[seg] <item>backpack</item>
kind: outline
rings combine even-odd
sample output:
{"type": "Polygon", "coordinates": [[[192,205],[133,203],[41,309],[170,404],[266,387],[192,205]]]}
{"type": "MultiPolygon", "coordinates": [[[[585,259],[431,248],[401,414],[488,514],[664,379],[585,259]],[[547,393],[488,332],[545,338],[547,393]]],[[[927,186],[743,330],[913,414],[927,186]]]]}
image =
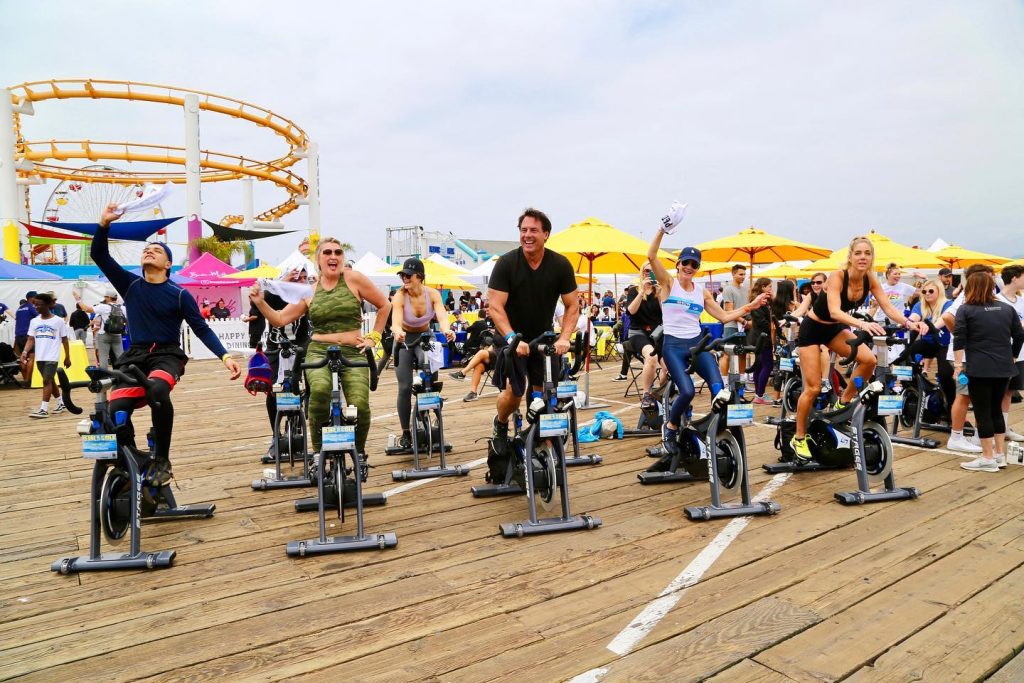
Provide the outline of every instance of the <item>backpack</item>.
{"type": "Polygon", "coordinates": [[[109,313],[104,321],[103,327],[103,331],[108,334],[115,334],[120,335],[124,333],[126,326],[126,318],[120,304],[111,304],[109,313]]]}

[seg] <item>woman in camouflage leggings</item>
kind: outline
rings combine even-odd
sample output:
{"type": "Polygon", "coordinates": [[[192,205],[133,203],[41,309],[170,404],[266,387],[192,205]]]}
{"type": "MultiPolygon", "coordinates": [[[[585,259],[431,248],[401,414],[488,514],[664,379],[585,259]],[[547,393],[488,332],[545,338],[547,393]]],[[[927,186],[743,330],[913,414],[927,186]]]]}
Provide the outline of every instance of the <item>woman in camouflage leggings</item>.
{"type": "MultiPolygon", "coordinates": [[[[324,358],[328,346],[339,345],[346,357],[356,360],[363,359],[362,351],[379,343],[382,331],[388,320],[391,306],[381,291],[359,272],[345,269],[344,252],[339,241],[331,236],[320,239],[316,254],[316,263],[320,276],[312,297],[274,312],[266,303],[258,283],[250,291],[250,297],[272,327],[283,327],[307,313],[313,330],[305,362],[314,363],[324,358]],[[378,308],[373,331],[363,338],[361,308],[363,300],[378,308]]],[[[358,419],[356,431],[356,448],[363,454],[371,420],[369,397],[368,369],[363,368],[344,368],[339,378],[347,403],[358,407],[358,419]]],[[[310,433],[314,451],[320,451],[322,426],[329,420],[329,405],[332,386],[330,369],[325,367],[305,372],[310,391],[309,406],[310,433]]]]}

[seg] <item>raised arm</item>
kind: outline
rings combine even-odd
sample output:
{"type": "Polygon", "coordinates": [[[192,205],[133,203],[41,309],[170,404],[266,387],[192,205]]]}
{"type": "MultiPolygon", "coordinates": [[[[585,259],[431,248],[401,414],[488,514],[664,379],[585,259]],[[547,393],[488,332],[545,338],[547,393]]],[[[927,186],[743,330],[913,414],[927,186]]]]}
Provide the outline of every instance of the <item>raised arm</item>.
{"type": "Polygon", "coordinates": [[[707,289],[703,290],[704,296],[704,307],[707,312],[722,322],[725,323],[740,319],[754,310],[766,305],[770,302],[770,294],[766,292],[761,294],[751,302],[742,306],[737,309],[729,311],[724,310],[714,299],[713,295],[707,289]]]}
{"type": "Polygon", "coordinates": [[[99,227],[93,238],[90,249],[90,256],[95,263],[115,288],[123,297],[132,281],[141,277],[128,271],[119,264],[110,256],[108,243],[109,227],[112,222],[117,220],[120,216],[116,211],[117,203],[110,203],[103,211],[98,223],[99,227]]]}
{"type": "Polygon", "coordinates": [[[661,242],[665,233],[660,229],[658,229],[648,248],[647,258],[658,281],[662,288],[659,294],[659,300],[664,301],[671,289],[671,284],[672,276],[661,262],[658,255],[660,248],[661,242]]]}

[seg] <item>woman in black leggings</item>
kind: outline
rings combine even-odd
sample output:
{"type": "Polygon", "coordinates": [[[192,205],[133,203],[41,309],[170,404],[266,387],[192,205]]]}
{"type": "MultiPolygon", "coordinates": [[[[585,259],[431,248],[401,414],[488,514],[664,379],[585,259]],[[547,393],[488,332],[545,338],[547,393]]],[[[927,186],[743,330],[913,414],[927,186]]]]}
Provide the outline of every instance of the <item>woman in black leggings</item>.
{"type": "Polygon", "coordinates": [[[1010,378],[1016,370],[1014,360],[1024,345],[1024,329],[1014,309],[1009,304],[996,300],[992,278],[986,272],[976,272],[968,277],[965,290],[965,303],[957,311],[954,330],[954,368],[958,382],[962,373],[968,378],[968,390],[974,409],[983,454],[971,462],[961,464],[962,468],[972,471],[997,472],[1000,467],[1005,467],[1005,424],[1001,409],[1002,400],[1010,378]],[[965,363],[965,349],[970,350],[965,363]]]}

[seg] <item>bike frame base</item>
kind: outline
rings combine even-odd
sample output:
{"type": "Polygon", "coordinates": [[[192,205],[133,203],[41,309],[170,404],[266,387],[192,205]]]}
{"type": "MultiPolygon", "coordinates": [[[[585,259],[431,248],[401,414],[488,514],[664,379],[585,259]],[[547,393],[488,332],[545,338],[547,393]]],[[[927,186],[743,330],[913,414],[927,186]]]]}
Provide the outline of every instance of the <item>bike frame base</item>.
{"type": "Polygon", "coordinates": [[[565,518],[551,518],[539,519],[536,523],[532,523],[528,520],[517,522],[507,522],[499,524],[501,535],[506,538],[512,538],[576,530],[591,530],[600,527],[602,523],[601,519],[587,514],[583,514],[565,518]]]}
{"type": "MultiPolygon", "coordinates": [[[[319,503],[317,497],[296,500],[294,504],[296,512],[310,512],[319,510],[319,503]]],[[[372,494],[363,494],[362,499],[363,507],[374,507],[386,505],[387,500],[383,493],[376,493],[372,494]]],[[[354,497],[350,499],[346,498],[344,508],[355,508],[358,504],[354,497]]]]}
{"type": "Polygon", "coordinates": [[[391,532],[366,535],[362,537],[356,536],[346,536],[328,537],[327,541],[322,544],[318,538],[301,541],[291,541],[287,543],[286,551],[288,556],[297,557],[302,557],[310,555],[365,550],[380,550],[396,547],[398,542],[396,534],[391,532]]]}
{"type": "Polygon", "coordinates": [[[902,487],[893,489],[874,492],[867,491],[837,492],[834,495],[835,499],[840,503],[844,505],[858,505],[868,503],[898,500],[917,499],[920,495],[919,490],[915,487],[902,487]]]}
{"type": "Polygon", "coordinates": [[[97,558],[91,558],[87,556],[69,557],[61,558],[53,562],[50,570],[62,574],[89,571],[101,571],[123,569],[156,569],[171,567],[177,551],[171,551],[144,552],[136,556],[130,554],[110,553],[102,554],[97,558]]]}
{"type": "Polygon", "coordinates": [[[565,465],[569,467],[576,466],[594,465],[599,464],[603,461],[602,457],[596,454],[590,454],[586,455],[582,455],[578,457],[565,457],[565,465]]]}
{"type": "Polygon", "coordinates": [[[470,470],[460,465],[456,465],[449,467],[443,468],[439,466],[417,469],[399,470],[392,471],[392,478],[394,482],[448,477],[464,476],[468,475],[470,470]]]}
{"type": "Polygon", "coordinates": [[[159,507],[153,511],[151,515],[142,517],[143,521],[148,521],[185,518],[209,518],[213,516],[215,509],[215,504],[201,504],[197,505],[185,505],[173,507],[159,507]]]}
{"type": "Polygon", "coordinates": [[[641,484],[658,484],[678,482],[693,482],[699,480],[685,471],[678,471],[657,472],[641,472],[637,476],[641,484]]]}
{"type": "Polygon", "coordinates": [[[523,494],[523,489],[517,484],[512,483],[508,484],[491,484],[471,487],[472,496],[479,498],[484,498],[523,494]]]}
{"type": "Polygon", "coordinates": [[[915,438],[896,435],[889,435],[890,442],[921,448],[932,449],[938,448],[940,444],[937,440],[926,437],[915,438]]]}
{"type": "Polygon", "coordinates": [[[797,473],[823,471],[831,471],[849,469],[853,469],[853,463],[846,465],[825,465],[813,460],[801,464],[795,460],[790,462],[776,463],[767,463],[762,465],[762,469],[766,472],[771,474],[786,473],[797,473]]]}
{"type": "Polygon", "coordinates": [[[309,477],[298,476],[296,477],[283,477],[280,479],[272,479],[264,478],[252,481],[251,486],[253,490],[269,490],[314,487],[316,482],[311,482],[309,477]]]}
{"type": "MultiPolygon", "coordinates": [[[[414,455],[414,449],[395,446],[393,447],[386,447],[384,451],[385,455],[390,456],[414,455]]],[[[451,443],[445,443],[445,452],[451,452],[453,448],[451,443]]],[[[432,448],[432,452],[436,453],[440,452],[440,445],[436,445],[432,448]]]]}
{"type": "Polygon", "coordinates": [[[781,506],[773,502],[760,502],[762,503],[741,504],[714,506],[692,506],[683,508],[687,518],[692,521],[705,521],[725,518],[761,515],[775,515],[781,510],[781,506]]]}

